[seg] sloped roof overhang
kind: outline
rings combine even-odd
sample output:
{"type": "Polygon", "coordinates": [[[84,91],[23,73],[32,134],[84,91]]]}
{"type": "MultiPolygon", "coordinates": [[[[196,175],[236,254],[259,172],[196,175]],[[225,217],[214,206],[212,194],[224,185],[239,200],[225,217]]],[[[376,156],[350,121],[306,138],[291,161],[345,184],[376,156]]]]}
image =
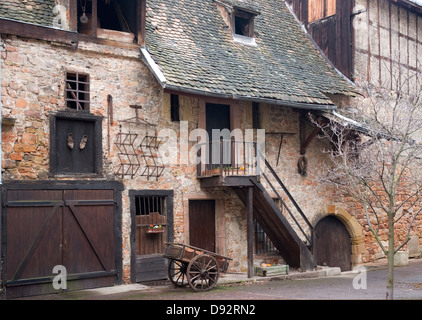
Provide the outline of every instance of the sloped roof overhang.
{"type": "Polygon", "coordinates": [[[242,101],[249,101],[253,102],[266,103],[274,105],[278,105],[298,109],[320,111],[330,111],[335,110],[338,108],[333,104],[304,103],[285,100],[277,99],[273,99],[258,97],[246,96],[200,90],[193,88],[168,84],[164,75],[159,66],[155,62],[145,47],[140,48],[143,63],[144,62],[153,74],[163,89],[189,94],[216,98],[237,100],[242,101]]]}

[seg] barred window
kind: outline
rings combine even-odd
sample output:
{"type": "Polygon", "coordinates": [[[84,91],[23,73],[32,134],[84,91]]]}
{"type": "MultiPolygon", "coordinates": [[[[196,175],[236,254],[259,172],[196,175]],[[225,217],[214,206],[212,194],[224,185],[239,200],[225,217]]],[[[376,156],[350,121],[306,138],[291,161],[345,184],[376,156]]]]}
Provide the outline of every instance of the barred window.
{"type": "Polygon", "coordinates": [[[66,72],[65,90],[65,94],[66,106],[71,109],[89,111],[90,103],[90,92],[89,75],[76,72],[66,72]]]}
{"type": "Polygon", "coordinates": [[[152,212],[156,212],[162,215],[166,215],[167,208],[166,207],[166,203],[167,197],[165,196],[136,196],[135,199],[135,205],[136,215],[148,215],[152,212]]]}

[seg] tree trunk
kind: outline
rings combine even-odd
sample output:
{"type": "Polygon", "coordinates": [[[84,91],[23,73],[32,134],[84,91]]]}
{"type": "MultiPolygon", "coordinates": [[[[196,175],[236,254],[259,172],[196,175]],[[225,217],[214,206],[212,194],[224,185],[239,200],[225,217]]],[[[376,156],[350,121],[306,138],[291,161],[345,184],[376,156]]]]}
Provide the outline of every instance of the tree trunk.
{"type": "Polygon", "coordinates": [[[386,300],[390,300],[394,299],[394,261],[394,227],[393,218],[389,218],[389,230],[388,241],[389,241],[387,257],[388,261],[388,273],[387,277],[386,296],[386,300]]]}

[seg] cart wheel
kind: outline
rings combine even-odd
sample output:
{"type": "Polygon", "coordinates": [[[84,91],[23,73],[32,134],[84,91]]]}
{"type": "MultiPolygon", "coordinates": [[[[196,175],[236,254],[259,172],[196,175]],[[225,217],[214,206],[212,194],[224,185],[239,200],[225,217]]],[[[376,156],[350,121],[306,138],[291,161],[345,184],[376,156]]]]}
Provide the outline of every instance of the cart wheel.
{"type": "Polygon", "coordinates": [[[216,284],[218,280],[219,276],[219,267],[217,262],[215,258],[209,255],[205,254],[201,254],[194,257],[190,262],[187,268],[187,279],[190,286],[193,290],[198,291],[206,291],[212,289],[216,284]]]}
{"type": "Polygon", "coordinates": [[[176,260],[171,260],[168,265],[168,276],[170,280],[175,286],[179,287],[183,287],[187,285],[188,283],[186,272],[188,264],[187,263],[176,260]]]}

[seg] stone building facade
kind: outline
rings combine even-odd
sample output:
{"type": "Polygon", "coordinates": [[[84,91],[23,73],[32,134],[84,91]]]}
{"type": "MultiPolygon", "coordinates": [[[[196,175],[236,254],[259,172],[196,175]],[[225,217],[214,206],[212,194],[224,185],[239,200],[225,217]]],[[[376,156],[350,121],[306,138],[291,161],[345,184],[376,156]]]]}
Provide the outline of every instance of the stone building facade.
{"type": "MultiPolygon", "coordinates": [[[[229,109],[229,129],[252,130],[255,139],[260,128],[265,130],[265,157],[286,186],[313,226],[328,215],[334,215],[342,222],[350,239],[349,267],[373,259],[363,221],[350,206],[338,201],[339,191],[318,182],[318,172],[327,159],[323,151],[328,145],[317,136],[316,128],[305,117],[310,112],[330,111],[336,107],[334,101],[350,98],[354,93],[352,86],[323,59],[286,6],[282,3],[279,11],[265,1],[209,1],[201,5],[196,1],[189,1],[191,11],[203,19],[188,19],[184,5],[170,6],[164,1],[144,1],[124,2],[123,13],[132,12],[125,6],[135,2],[135,18],[126,18],[131,32],[108,24],[101,29],[99,22],[108,8],[101,0],[88,2],[88,10],[72,2],[34,1],[26,2],[15,0],[0,4],[1,66],[2,166],[3,200],[6,204],[2,222],[2,284],[13,293],[18,279],[31,279],[31,273],[19,268],[14,273],[10,245],[20,241],[6,237],[11,234],[13,209],[25,202],[26,207],[45,199],[26,196],[60,189],[66,195],[69,189],[114,190],[114,222],[108,226],[115,236],[110,257],[99,248],[98,241],[74,210],[74,199],[50,205],[66,213],[69,207],[88,241],[89,255],[114,277],[114,283],[126,283],[166,277],[166,262],[162,257],[164,241],[192,244],[198,232],[206,232],[204,223],[192,222],[196,203],[204,207],[212,201],[213,239],[212,251],[231,258],[229,272],[247,272],[250,268],[250,242],[247,207],[233,188],[217,184],[205,187],[203,173],[192,159],[198,159],[197,147],[199,143],[196,130],[207,129],[207,107],[222,105],[229,109]],[[168,219],[147,223],[167,225],[164,235],[137,235],[147,230],[143,217],[157,211],[168,219]],[[231,30],[236,14],[254,20],[254,33],[246,35],[231,30]],[[288,27],[291,33],[284,33],[268,24],[275,16],[281,27],[288,27]],[[162,139],[162,144],[143,146],[146,136],[162,139]],[[78,21],[86,11],[92,24],[88,29],[78,21]],[[298,173],[298,163],[305,156],[307,174],[298,173]],[[270,33],[274,32],[281,37],[274,40],[270,33]],[[152,201],[154,208],[147,208],[147,201],[152,201]],[[158,274],[150,275],[152,269],[160,270],[158,274]],[[115,267],[108,266],[108,258],[115,267]],[[76,81],[80,87],[71,87],[76,81]]],[[[30,265],[28,255],[36,255],[37,233],[28,226],[31,236],[19,251],[24,262],[30,265]]],[[[105,200],[102,195],[95,198],[78,198],[78,204],[92,205],[105,200]]],[[[301,233],[285,209],[280,211],[296,233],[301,233]]],[[[267,182],[261,180],[270,197],[280,201],[267,182]]],[[[308,236],[311,232],[304,219],[299,224],[308,236]]],[[[282,200],[292,207],[287,195],[281,195],[282,200]]],[[[98,282],[82,286],[101,286],[106,284],[98,282]]],[[[307,243],[301,234],[297,238],[307,243]]],[[[31,294],[31,290],[16,294],[31,294]]]]}

